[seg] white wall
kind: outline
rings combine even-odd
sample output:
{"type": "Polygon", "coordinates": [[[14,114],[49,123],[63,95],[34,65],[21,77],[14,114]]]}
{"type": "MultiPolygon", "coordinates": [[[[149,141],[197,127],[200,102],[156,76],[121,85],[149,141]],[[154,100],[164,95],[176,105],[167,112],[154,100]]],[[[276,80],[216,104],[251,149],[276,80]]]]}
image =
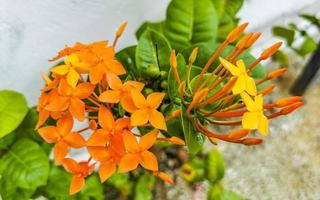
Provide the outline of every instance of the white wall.
{"type": "MultiPolygon", "coordinates": [[[[75,41],[87,42],[105,39],[112,39],[115,31],[120,24],[125,20],[129,20],[129,25],[126,32],[119,42],[118,48],[120,48],[135,43],[135,30],[144,20],[151,20],[151,21],[163,19],[165,15],[165,10],[169,0],[0,0],[0,89],[13,89],[24,93],[29,101],[29,105],[34,105],[36,101],[43,83],[39,75],[39,71],[47,71],[50,66],[47,60],[52,57],[66,44],[72,45],[75,41]]],[[[309,7],[318,0],[249,0],[243,8],[240,14],[244,21],[251,21],[251,30],[262,28],[286,14],[290,16],[302,8],[309,7]]]]}

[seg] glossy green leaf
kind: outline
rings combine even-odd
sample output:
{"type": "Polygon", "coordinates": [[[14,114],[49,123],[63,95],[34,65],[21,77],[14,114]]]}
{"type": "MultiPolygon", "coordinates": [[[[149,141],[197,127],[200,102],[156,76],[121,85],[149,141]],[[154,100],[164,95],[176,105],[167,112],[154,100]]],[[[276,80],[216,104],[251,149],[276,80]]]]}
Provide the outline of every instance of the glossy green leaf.
{"type": "Polygon", "coordinates": [[[309,36],[305,36],[304,41],[298,50],[297,48],[296,51],[299,55],[304,56],[309,55],[307,54],[311,53],[317,49],[317,44],[314,40],[314,39],[309,36]]]}
{"type": "Polygon", "coordinates": [[[235,17],[237,13],[238,13],[242,6],[244,2],[244,0],[225,0],[225,6],[224,8],[225,14],[226,12],[229,16],[234,17],[235,17]]]}
{"type": "MultiPolygon", "coordinates": [[[[179,116],[174,118],[166,122],[167,126],[167,132],[162,132],[165,134],[166,134],[171,137],[174,136],[178,137],[182,139],[184,138],[183,130],[179,116]]],[[[165,117],[166,117],[170,116],[173,111],[180,109],[180,107],[179,106],[174,104],[175,103],[172,103],[165,109],[164,113],[165,117]]]]}
{"type": "Polygon", "coordinates": [[[218,25],[218,17],[215,9],[212,3],[208,0],[183,0],[185,1],[177,0],[173,0],[169,5],[167,11],[167,17],[165,23],[165,29],[164,33],[170,42],[173,48],[179,51],[191,45],[192,44],[204,42],[214,42],[216,38],[217,29],[218,25]]]}
{"type": "Polygon", "coordinates": [[[182,104],[181,109],[182,113],[181,111],[180,119],[181,121],[184,134],[184,136],[188,150],[189,153],[191,154],[195,154],[201,151],[203,144],[205,140],[203,136],[195,130],[194,126],[191,119],[185,115],[186,111],[186,110],[182,104]]]}
{"type": "Polygon", "coordinates": [[[141,176],[140,176],[136,185],[135,190],[134,200],[152,200],[153,198],[152,194],[152,190],[155,184],[156,177],[152,174],[146,173],[141,176]]]}
{"type": "Polygon", "coordinates": [[[22,122],[19,126],[15,131],[15,135],[16,134],[18,138],[25,137],[29,138],[39,143],[42,143],[43,141],[43,140],[35,129],[36,124],[38,120],[38,114],[35,108],[32,108],[31,110],[30,108],[26,116],[22,122]]]}
{"type": "Polygon", "coordinates": [[[131,75],[133,78],[138,79],[140,75],[137,68],[136,64],[135,59],[136,46],[130,46],[123,49],[117,53],[116,54],[116,58],[119,60],[126,70],[127,74],[131,75]]]}
{"type": "Polygon", "coordinates": [[[320,29],[320,18],[318,18],[314,15],[306,14],[303,14],[299,15],[300,17],[305,19],[311,23],[312,24],[316,26],[317,26],[318,29],[320,29]]]}
{"type": "Polygon", "coordinates": [[[160,76],[160,70],[168,70],[170,66],[170,59],[171,49],[170,45],[164,36],[152,30],[146,30],[141,36],[138,42],[136,49],[136,56],[135,54],[137,68],[142,77],[146,78],[150,78],[150,77],[154,78],[160,76]]]}
{"type": "Polygon", "coordinates": [[[148,28],[160,33],[163,34],[164,30],[164,26],[165,22],[163,21],[159,21],[161,22],[145,22],[140,26],[136,32],[136,36],[138,40],[141,36],[148,28]]]}
{"type": "Polygon", "coordinates": [[[285,28],[287,27],[276,26],[272,28],[272,34],[275,36],[281,37],[281,38],[285,39],[289,46],[291,46],[294,40],[295,36],[295,31],[291,29],[285,28]]]}
{"type": "Polygon", "coordinates": [[[8,90],[1,90],[0,93],[0,138],[6,135],[11,132],[17,128],[24,118],[28,111],[27,103],[23,95],[17,92],[8,90]]]}
{"type": "Polygon", "coordinates": [[[30,199],[34,192],[34,189],[24,189],[17,187],[16,186],[15,182],[10,181],[12,180],[6,179],[0,179],[0,199],[5,200],[26,200],[30,199]]]}
{"type": "Polygon", "coordinates": [[[4,179],[9,179],[16,183],[17,187],[28,189],[33,189],[39,186],[45,185],[49,174],[49,160],[46,154],[37,143],[29,139],[24,138],[17,141],[6,153],[0,160],[0,173],[4,179]]]}

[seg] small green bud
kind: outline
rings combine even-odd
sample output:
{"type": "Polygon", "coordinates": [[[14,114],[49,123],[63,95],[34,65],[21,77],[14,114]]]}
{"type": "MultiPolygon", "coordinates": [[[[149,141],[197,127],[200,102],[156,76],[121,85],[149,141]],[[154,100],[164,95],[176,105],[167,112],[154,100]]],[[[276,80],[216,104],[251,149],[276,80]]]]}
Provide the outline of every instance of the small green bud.
{"type": "MultiPolygon", "coordinates": [[[[153,64],[152,64],[150,65],[149,65],[146,71],[146,75],[150,76],[151,77],[149,78],[154,78],[160,75],[160,72],[158,66],[157,66],[153,64]]],[[[148,79],[149,77],[144,77],[148,79]]]]}
{"type": "Polygon", "coordinates": [[[166,89],[168,87],[168,83],[167,80],[163,80],[160,84],[161,88],[166,89]]]}
{"type": "Polygon", "coordinates": [[[224,176],[224,163],[223,158],[220,152],[216,149],[212,150],[214,151],[209,152],[206,159],[205,170],[206,179],[209,181],[213,184],[221,180],[224,176]]]}
{"type": "Polygon", "coordinates": [[[153,93],[153,89],[149,88],[144,88],[143,90],[143,94],[147,96],[148,95],[152,93],[153,93]]]}
{"type": "Polygon", "coordinates": [[[208,198],[206,199],[211,200],[222,200],[223,198],[223,193],[224,189],[222,184],[220,183],[216,183],[218,184],[210,184],[208,194],[208,198]]]}
{"type": "Polygon", "coordinates": [[[160,110],[163,114],[164,113],[166,109],[169,105],[170,104],[162,104],[160,108],[160,110]]]}
{"type": "Polygon", "coordinates": [[[168,76],[168,72],[166,71],[160,71],[161,80],[162,79],[166,79],[168,76]]]}

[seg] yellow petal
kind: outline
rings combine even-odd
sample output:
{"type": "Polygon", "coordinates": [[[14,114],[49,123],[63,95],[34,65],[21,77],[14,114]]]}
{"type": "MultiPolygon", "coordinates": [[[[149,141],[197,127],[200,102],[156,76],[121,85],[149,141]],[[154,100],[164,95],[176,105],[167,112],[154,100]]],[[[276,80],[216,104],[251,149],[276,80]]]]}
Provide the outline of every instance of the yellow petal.
{"type": "Polygon", "coordinates": [[[167,130],[166,122],[164,117],[162,113],[156,110],[152,110],[151,112],[150,110],[150,115],[149,120],[152,126],[159,129],[163,130],[167,130]]]}
{"type": "Polygon", "coordinates": [[[237,65],[239,70],[242,72],[246,72],[245,62],[244,64],[243,60],[239,60],[236,62],[236,66],[237,65]]]}
{"type": "Polygon", "coordinates": [[[50,72],[51,71],[53,73],[59,74],[60,75],[64,75],[68,73],[69,71],[69,66],[65,65],[61,65],[51,68],[50,72]]]}
{"type": "Polygon", "coordinates": [[[240,70],[237,68],[239,67],[237,67],[225,59],[221,57],[219,59],[221,63],[232,75],[237,76],[240,74],[240,70]]]}
{"type": "Polygon", "coordinates": [[[263,97],[261,94],[255,97],[255,102],[257,106],[260,110],[263,110],[263,97]]]}
{"type": "Polygon", "coordinates": [[[75,88],[77,84],[80,77],[80,76],[77,71],[74,70],[76,69],[71,68],[70,69],[67,75],[67,81],[70,86],[74,88],[75,88]]]}
{"type": "Polygon", "coordinates": [[[249,130],[256,129],[258,126],[259,121],[259,117],[258,113],[254,112],[247,112],[245,113],[244,114],[242,120],[242,125],[244,129],[251,129],[249,130]]]}
{"type": "Polygon", "coordinates": [[[232,89],[233,94],[239,94],[245,90],[246,85],[246,81],[245,76],[241,75],[243,76],[239,76],[237,79],[237,80],[232,89]]]}
{"type": "Polygon", "coordinates": [[[242,92],[241,94],[240,92],[240,95],[248,110],[254,112],[254,111],[258,111],[259,109],[259,108],[253,100],[246,92],[242,92]]]}
{"type": "Polygon", "coordinates": [[[73,53],[74,54],[69,55],[65,60],[66,65],[75,65],[79,63],[79,59],[77,55],[73,53]]]}
{"type": "Polygon", "coordinates": [[[263,135],[268,135],[268,121],[267,117],[262,114],[264,113],[261,113],[259,122],[258,129],[259,133],[263,135]]]}
{"type": "Polygon", "coordinates": [[[245,89],[248,93],[249,94],[253,96],[255,96],[257,94],[256,85],[254,79],[248,76],[244,76],[246,77],[246,89],[245,89]]]}

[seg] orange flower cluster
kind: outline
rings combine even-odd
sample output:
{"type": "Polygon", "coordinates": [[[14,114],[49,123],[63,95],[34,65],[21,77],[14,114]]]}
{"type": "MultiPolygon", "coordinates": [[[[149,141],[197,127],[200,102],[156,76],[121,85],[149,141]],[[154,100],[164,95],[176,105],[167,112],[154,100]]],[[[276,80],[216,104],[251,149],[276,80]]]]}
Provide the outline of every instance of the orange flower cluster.
{"type": "MultiPolygon", "coordinates": [[[[176,137],[168,138],[159,136],[159,130],[166,130],[166,120],[163,115],[157,110],[164,97],[163,93],[155,92],[145,98],[141,92],[144,87],[143,83],[132,81],[122,82],[119,76],[124,75],[126,72],[123,66],[116,60],[114,48],[126,25],[126,23],[121,26],[117,32],[113,45],[108,45],[108,41],[101,41],[88,44],[77,43],[72,47],[65,47],[51,62],[65,57],[64,63],[51,68],[51,76],[42,75],[46,85],[42,90],[37,109],[39,113],[39,119],[36,126],[41,136],[46,142],[54,144],[54,159],[56,163],[64,166],[66,170],[74,174],[70,188],[70,194],[74,194],[80,191],[84,186],[86,177],[91,174],[96,166],[102,183],[117,171],[121,173],[132,171],[140,165],[168,183],[173,184],[169,176],[159,171],[157,157],[149,150],[157,140],[166,141],[184,146],[184,141],[176,137]],[[87,161],[77,162],[71,158],[67,158],[70,148],[84,148],[89,152],[90,156],[87,161]],[[133,127],[145,126],[156,128],[144,136],[132,132],[133,127]],[[74,130],[74,120],[88,122],[88,127],[80,130],[74,130]],[[56,125],[46,125],[48,118],[54,119],[56,125]],[[83,136],[84,131],[90,131],[91,135],[86,140],[83,136]],[[121,116],[118,110],[120,106],[128,114],[121,116]]],[[[170,118],[177,116],[176,111],[170,118]]]]}

